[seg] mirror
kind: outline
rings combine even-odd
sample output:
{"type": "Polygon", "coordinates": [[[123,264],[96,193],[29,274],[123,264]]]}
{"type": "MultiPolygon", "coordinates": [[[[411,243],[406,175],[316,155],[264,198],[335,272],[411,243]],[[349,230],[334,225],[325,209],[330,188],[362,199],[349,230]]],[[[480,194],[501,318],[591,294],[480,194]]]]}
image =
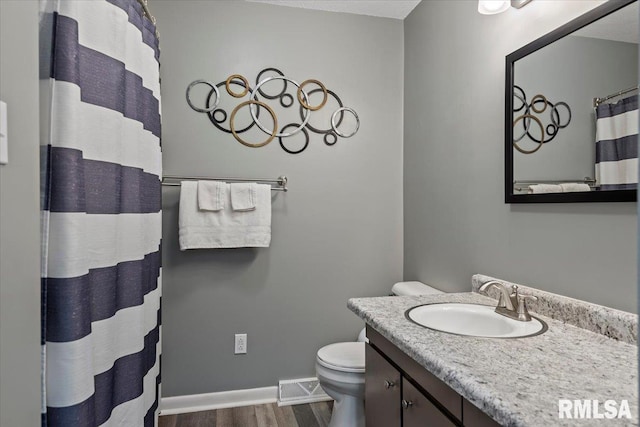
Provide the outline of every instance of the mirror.
{"type": "Polygon", "coordinates": [[[638,171],[638,1],[622,0],[608,2],[506,56],[505,122],[505,203],[622,202],[635,201],[638,171]]]}

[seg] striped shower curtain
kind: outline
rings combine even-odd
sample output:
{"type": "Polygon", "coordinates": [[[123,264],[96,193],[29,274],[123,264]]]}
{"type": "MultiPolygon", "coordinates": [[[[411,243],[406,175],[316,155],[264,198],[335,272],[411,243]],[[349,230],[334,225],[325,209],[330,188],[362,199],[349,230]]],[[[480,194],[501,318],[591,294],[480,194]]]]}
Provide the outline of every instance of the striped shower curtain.
{"type": "Polygon", "coordinates": [[[46,82],[50,126],[42,144],[42,217],[43,425],[50,427],[103,426],[153,426],[157,424],[160,377],[161,221],[161,177],[159,51],[154,25],[144,16],[137,0],[48,0],[53,4],[50,78],[46,82]]]}
{"type": "Polygon", "coordinates": [[[600,104],[596,109],[596,179],[601,191],[602,190],[636,189],[638,180],[638,95],[620,100],[614,104],[600,104]]]}

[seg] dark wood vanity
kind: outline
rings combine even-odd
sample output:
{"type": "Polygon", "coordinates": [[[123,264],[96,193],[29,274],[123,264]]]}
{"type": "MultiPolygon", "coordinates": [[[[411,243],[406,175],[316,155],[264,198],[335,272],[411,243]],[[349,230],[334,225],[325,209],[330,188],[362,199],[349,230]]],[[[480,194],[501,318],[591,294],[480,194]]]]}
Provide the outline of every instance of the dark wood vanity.
{"type": "Polygon", "coordinates": [[[368,325],[366,334],[370,342],[366,346],[365,398],[367,427],[415,427],[419,426],[440,427],[460,426],[479,427],[494,427],[500,425],[457,393],[368,325]]]}

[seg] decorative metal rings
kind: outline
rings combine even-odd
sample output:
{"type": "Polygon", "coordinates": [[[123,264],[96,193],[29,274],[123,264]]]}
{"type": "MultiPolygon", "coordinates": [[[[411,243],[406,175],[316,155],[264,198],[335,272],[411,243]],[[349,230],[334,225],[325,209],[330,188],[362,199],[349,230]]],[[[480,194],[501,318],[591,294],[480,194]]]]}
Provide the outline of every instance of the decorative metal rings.
{"type": "MultiPolygon", "coordinates": [[[[310,132],[322,135],[324,143],[328,146],[334,146],[340,138],[350,138],[358,132],[360,125],[360,120],[355,110],[344,106],[340,98],[320,81],[315,79],[307,79],[300,84],[286,76],[277,68],[265,68],[257,74],[255,89],[251,88],[247,79],[242,74],[233,74],[217,85],[205,80],[196,80],[189,85],[186,92],[187,103],[195,111],[205,113],[213,125],[221,131],[232,134],[236,140],[245,146],[254,148],[265,146],[277,137],[283,150],[290,154],[300,154],[310,145],[310,132]],[[191,89],[198,84],[205,84],[211,88],[205,100],[204,108],[196,106],[192,101],[191,89]],[[255,125],[268,136],[265,141],[253,144],[241,138],[240,134],[250,130],[255,125]],[[237,113],[244,106],[249,106],[250,119],[244,128],[238,129],[235,123],[246,120],[245,114],[239,119],[237,113]],[[273,130],[263,124],[260,115],[264,108],[273,119],[273,130]],[[248,95],[248,101],[229,107],[224,104],[219,106],[221,102],[229,102],[229,97],[242,98],[248,95]],[[351,126],[352,131],[344,128],[343,122],[345,115],[351,113],[354,117],[356,126],[351,126]],[[304,134],[305,142],[289,143],[283,139],[300,133],[304,134]],[[282,85],[278,93],[271,94],[264,91],[266,85],[272,88],[274,80],[278,80],[275,85],[282,85]],[[311,115],[322,108],[326,112],[316,115],[318,129],[310,124],[311,115]],[[322,92],[322,99],[313,97],[317,104],[311,103],[311,95],[322,92]],[[280,130],[277,123],[287,123],[280,130]],[[315,87],[305,90],[312,83],[315,87]],[[297,88],[292,88],[290,83],[297,88]]],[[[259,132],[257,138],[262,139],[259,132]]]]}
{"type": "Polygon", "coordinates": [[[518,146],[518,144],[514,141],[513,146],[519,151],[524,154],[530,154],[535,152],[541,148],[544,142],[545,130],[540,120],[536,116],[529,114],[525,114],[516,118],[513,124],[514,128],[518,121],[525,119],[530,119],[535,121],[539,125],[541,133],[541,139],[537,147],[532,150],[526,150],[518,146]]]}
{"type": "Polygon", "coordinates": [[[551,120],[554,125],[559,129],[566,128],[569,124],[571,120],[572,116],[571,110],[568,104],[564,102],[558,102],[552,106],[551,115],[551,120]],[[567,109],[568,115],[567,121],[564,125],[560,124],[560,115],[557,110],[557,106],[563,106],[567,109]]]}
{"type": "Polygon", "coordinates": [[[254,100],[249,100],[242,103],[235,107],[230,116],[230,126],[231,132],[238,142],[246,146],[255,148],[264,146],[273,140],[276,135],[277,123],[277,118],[275,112],[266,104],[260,101],[254,100]],[[235,129],[234,122],[235,116],[239,109],[246,105],[258,105],[265,108],[269,112],[273,119],[274,123],[274,127],[269,136],[267,140],[261,143],[255,144],[249,143],[241,139],[235,129]]]}
{"type": "Polygon", "coordinates": [[[356,134],[359,128],[360,124],[359,118],[356,112],[352,108],[348,107],[341,107],[334,112],[331,117],[331,122],[333,131],[339,136],[344,137],[342,138],[347,138],[351,137],[356,134]],[[344,134],[340,132],[337,128],[336,119],[337,115],[342,111],[347,111],[353,114],[356,121],[356,128],[352,133],[348,134],[344,134]]]}
{"type": "Polygon", "coordinates": [[[218,88],[213,83],[206,80],[196,80],[191,83],[188,87],[186,91],[186,99],[189,106],[196,111],[204,113],[207,113],[214,110],[217,106],[220,100],[220,94],[218,88]],[[211,87],[212,91],[216,93],[216,98],[214,104],[210,106],[203,108],[196,107],[192,102],[190,98],[190,92],[193,87],[198,84],[205,84],[211,87]]]}
{"type": "MultiPolygon", "coordinates": [[[[261,86],[270,81],[275,80],[283,80],[292,83],[300,89],[300,85],[296,82],[288,77],[282,76],[275,76],[266,78],[260,82],[259,82],[251,96],[252,100],[255,97],[261,86]]],[[[293,135],[301,131],[306,125],[309,120],[310,112],[311,111],[307,110],[302,122],[297,128],[292,131],[288,133],[281,132],[279,133],[275,133],[275,137],[288,137],[293,135]]],[[[267,130],[258,119],[253,108],[249,108],[253,119],[257,126],[264,132],[268,134],[272,133],[274,131],[267,130]]],[[[304,99],[308,101],[308,96],[303,90],[302,92],[304,99]]],[[[275,132],[278,129],[274,129],[275,132]]]]}
{"type": "MultiPolygon", "coordinates": [[[[279,137],[279,141],[281,148],[285,151],[290,154],[298,154],[305,150],[308,147],[309,143],[309,135],[308,131],[304,128],[302,128],[302,132],[305,136],[305,142],[303,146],[298,150],[291,150],[287,148],[284,144],[282,137],[279,137]]],[[[293,127],[298,126],[298,125],[294,123],[290,123],[283,127],[282,130],[283,131],[289,127],[293,127]]]]}
{"type": "Polygon", "coordinates": [[[548,101],[547,100],[545,96],[541,94],[536,94],[532,100],[531,104],[531,108],[534,112],[538,113],[542,113],[546,110],[548,101]],[[537,109],[535,105],[535,104],[539,102],[543,102],[543,108],[540,110],[537,109]]]}
{"type": "Polygon", "coordinates": [[[512,109],[514,113],[524,110],[523,114],[515,119],[514,123],[513,144],[516,149],[522,153],[529,154],[536,152],[545,144],[549,143],[559,134],[559,130],[567,127],[571,120],[571,110],[569,106],[566,102],[558,102],[554,104],[541,94],[535,95],[530,103],[527,102],[525,92],[519,87],[514,84],[513,89],[514,103],[512,109]],[[538,144],[534,149],[530,150],[525,149],[517,144],[526,136],[534,142],[538,144]],[[546,111],[549,106],[551,123],[544,126],[541,119],[542,116],[536,117],[535,114],[540,114],[546,111]],[[536,122],[540,128],[540,139],[536,134],[531,132],[531,123],[532,119],[536,122]],[[561,116],[558,107],[564,106],[567,111],[568,117],[565,123],[562,123],[561,116]],[[515,126],[519,121],[522,121],[523,132],[516,137],[515,126]],[[516,99],[520,101],[520,105],[516,106],[516,99]],[[542,107],[538,106],[542,102],[542,107]]]}
{"type": "Polygon", "coordinates": [[[315,79],[308,79],[301,83],[297,91],[297,97],[300,103],[304,108],[312,111],[316,111],[323,107],[326,103],[328,99],[327,89],[321,82],[315,79]],[[306,97],[305,93],[305,99],[303,99],[303,92],[302,88],[309,83],[314,83],[319,86],[323,93],[323,100],[319,105],[315,106],[311,106],[305,101],[306,97]]]}
{"type": "Polygon", "coordinates": [[[228,77],[225,83],[226,89],[228,93],[232,96],[236,98],[241,98],[245,96],[249,91],[249,84],[246,78],[239,74],[233,74],[228,77]],[[244,85],[244,91],[240,93],[236,93],[231,90],[230,86],[231,80],[238,79],[242,81],[244,85]]]}

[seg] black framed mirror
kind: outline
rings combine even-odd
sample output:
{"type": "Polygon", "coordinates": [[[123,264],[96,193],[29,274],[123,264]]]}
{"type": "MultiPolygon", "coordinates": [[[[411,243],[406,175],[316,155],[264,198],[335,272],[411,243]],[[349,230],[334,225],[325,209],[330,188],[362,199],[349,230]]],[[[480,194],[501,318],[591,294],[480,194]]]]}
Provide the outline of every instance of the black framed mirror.
{"type": "Polygon", "coordinates": [[[611,0],[517,50],[506,57],[505,115],[505,203],[633,202],[637,200],[638,160],[638,0],[611,0]]]}

